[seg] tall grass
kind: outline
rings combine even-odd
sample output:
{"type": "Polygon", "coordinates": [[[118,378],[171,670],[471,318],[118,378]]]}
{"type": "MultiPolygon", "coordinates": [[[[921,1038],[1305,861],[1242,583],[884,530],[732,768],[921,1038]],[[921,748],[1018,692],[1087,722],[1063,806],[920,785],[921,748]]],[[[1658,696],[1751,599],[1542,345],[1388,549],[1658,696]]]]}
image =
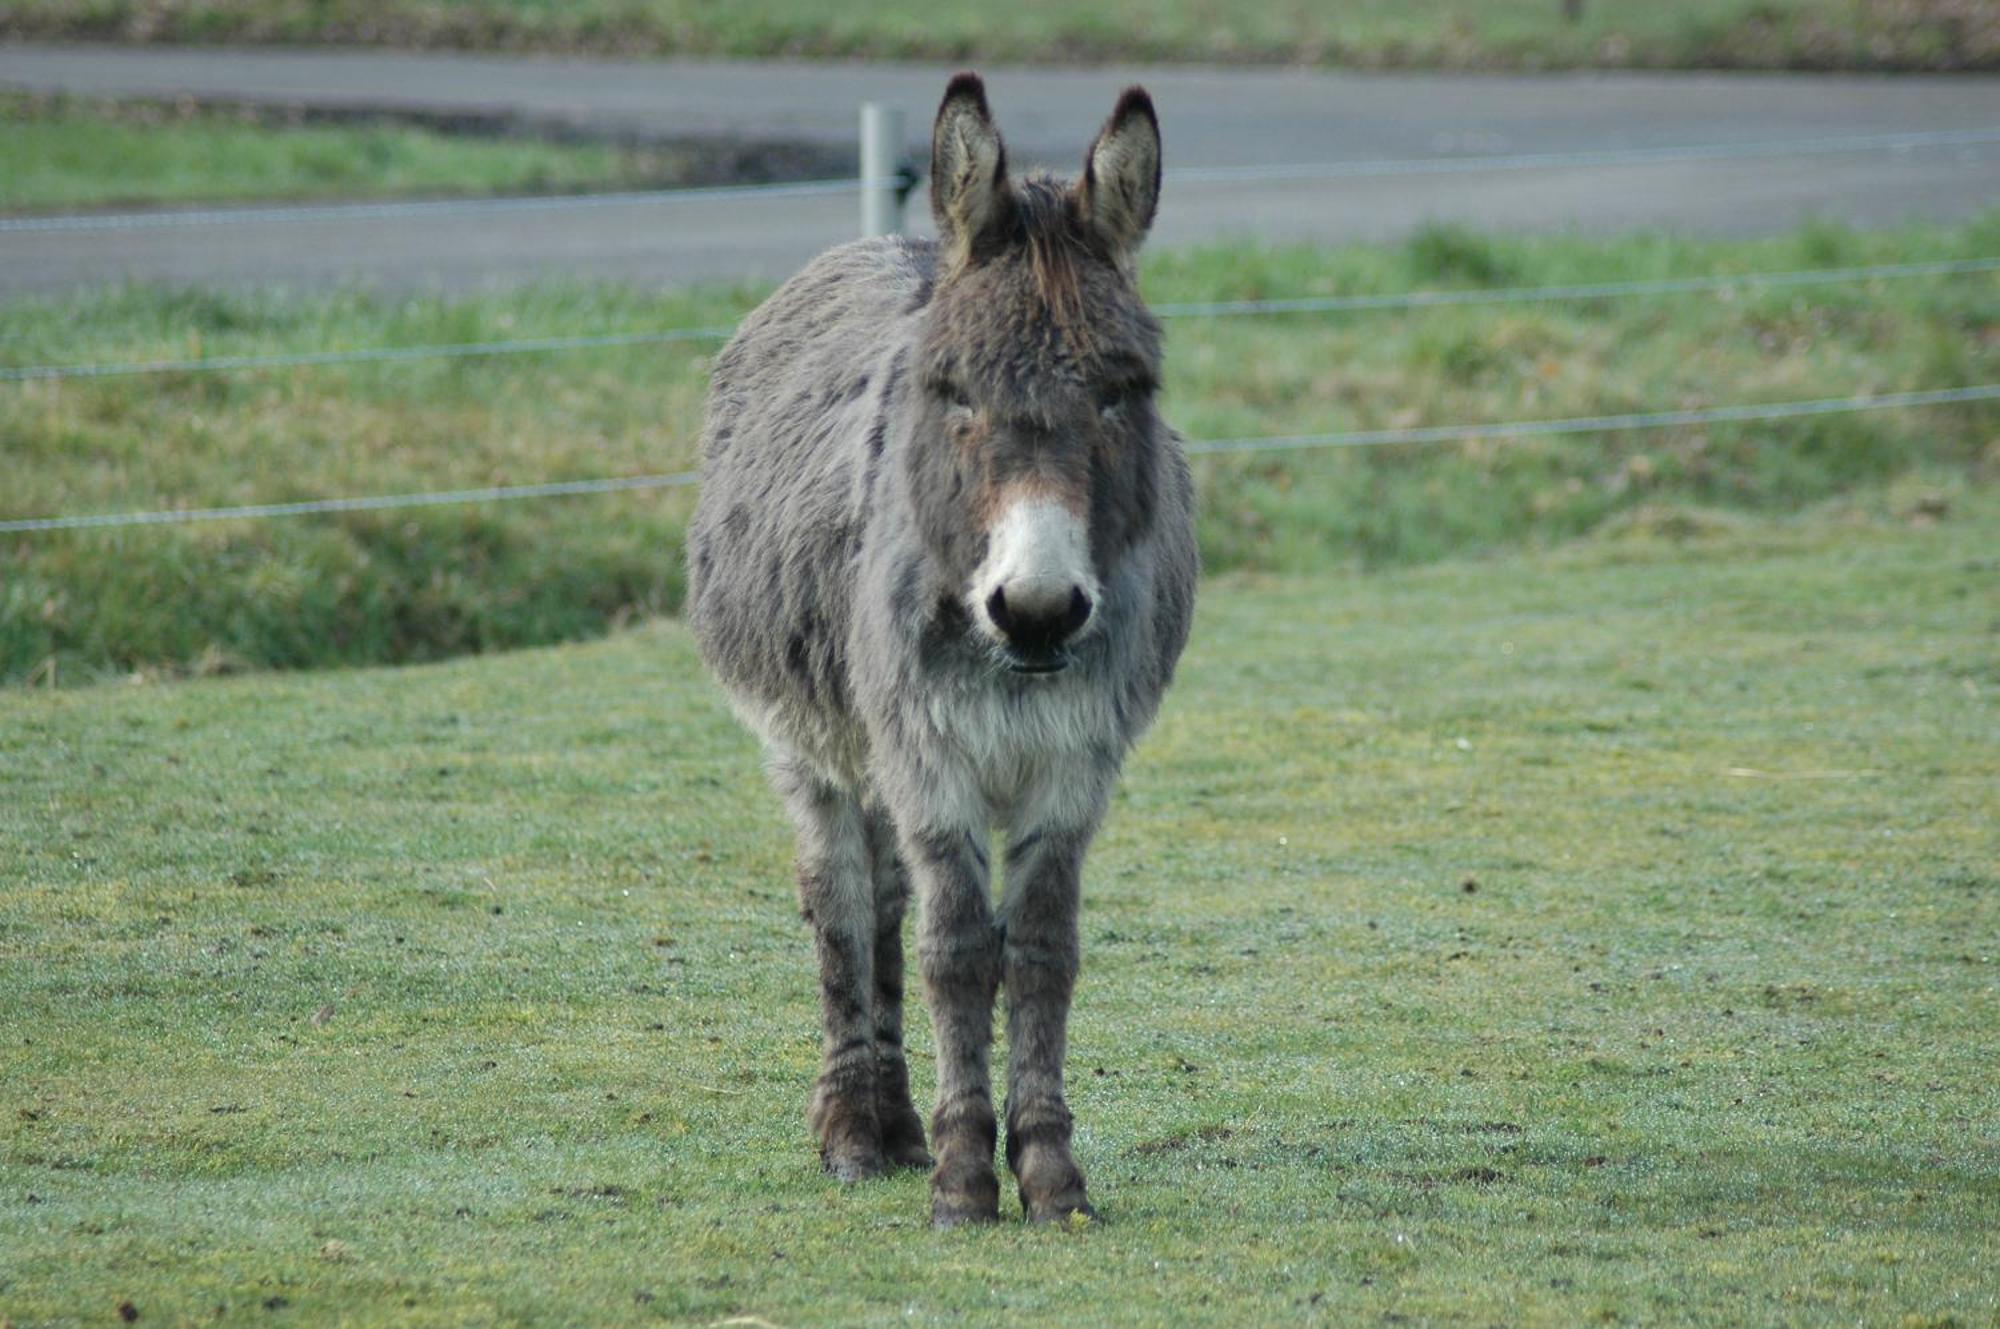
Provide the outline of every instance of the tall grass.
{"type": "Polygon", "coordinates": [[[670,153],[629,150],[600,145],[471,138],[408,125],[382,124],[272,126],[260,118],[181,105],[117,105],[0,95],[0,210],[17,211],[227,200],[540,192],[672,184],[685,177],[687,164],[670,153]]]}

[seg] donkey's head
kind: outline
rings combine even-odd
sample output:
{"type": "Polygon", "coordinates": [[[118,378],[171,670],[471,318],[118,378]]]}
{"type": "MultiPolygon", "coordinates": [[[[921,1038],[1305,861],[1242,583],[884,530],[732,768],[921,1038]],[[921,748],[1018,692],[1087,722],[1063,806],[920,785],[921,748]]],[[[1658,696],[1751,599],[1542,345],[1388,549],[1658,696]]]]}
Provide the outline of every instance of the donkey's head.
{"type": "Polygon", "coordinates": [[[907,451],[911,486],[926,542],[971,626],[1005,666],[1026,673],[1057,672],[1098,625],[1102,588],[1153,517],[1161,428],[1152,401],[1159,377],[1160,335],[1136,288],[1133,258],[1153,219],[1160,184],[1160,135],[1151,100],[1141,88],[1126,90],[1086,155],[1083,176],[1072,184],[1037,175],[1014,182],[979,79],[962,73],[951,81],[936,119],[931,162],[932,204],[940,235],[939,273],[922,340],[915,445],[907,451]]]}

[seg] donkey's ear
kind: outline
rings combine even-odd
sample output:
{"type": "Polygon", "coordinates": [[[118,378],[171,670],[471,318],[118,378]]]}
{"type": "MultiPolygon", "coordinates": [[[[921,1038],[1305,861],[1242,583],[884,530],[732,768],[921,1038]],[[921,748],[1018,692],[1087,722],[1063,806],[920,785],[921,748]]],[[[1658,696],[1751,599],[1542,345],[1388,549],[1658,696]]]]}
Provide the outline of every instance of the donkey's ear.
{"type": "Polygon", "coordinates": [[[1136,250],[1147,234],[1156,212],[1161,182],[1161,135],[1152,100],[1143,88],[1134,86],[1124,92],[1087,154],[1079,195],[1083,215],[1122,257],[1136,250]]]}
{"type": "Polygon", "coordinates": [[[1011,204],[1004,146],[990,114],[982,81],[975,73],[961,72],[950,81],[934,124],[931,161],[931,202],[937,226],[948,247],[962,255],[969,252],[978,239],[999,225],[1011,204]]]}

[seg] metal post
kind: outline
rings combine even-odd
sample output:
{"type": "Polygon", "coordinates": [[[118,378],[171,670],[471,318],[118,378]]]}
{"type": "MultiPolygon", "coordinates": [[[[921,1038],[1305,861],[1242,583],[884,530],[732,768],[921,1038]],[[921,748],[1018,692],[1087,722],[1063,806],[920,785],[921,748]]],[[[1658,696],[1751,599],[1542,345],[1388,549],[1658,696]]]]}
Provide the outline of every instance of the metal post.
{"type": "Polygon", "coordinates": [[[902,109],[866,102],[860,109],[861,232],[864,237],[900,233],[903,228],[903,183],[899,177],[900,159],[903,151],[904,117],[902,109]]]}

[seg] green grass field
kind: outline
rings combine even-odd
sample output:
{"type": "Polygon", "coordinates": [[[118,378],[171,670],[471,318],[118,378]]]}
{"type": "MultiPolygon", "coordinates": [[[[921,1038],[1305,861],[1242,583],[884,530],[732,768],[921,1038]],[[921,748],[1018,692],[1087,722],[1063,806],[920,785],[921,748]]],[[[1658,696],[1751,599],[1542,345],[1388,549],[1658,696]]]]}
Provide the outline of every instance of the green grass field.
{"type": "MultiPolygon", "coordinates": [[[[134,531],[0,535],[0,680],[72,683],[131,673],[411,661],[581,637],[678,605],[685,491],[134,531]]],[[[1825,397],[2000,381],[2000,275],[1981,275],[1639,300],[1171,322],[1166,415],[1194,439],[1528,419],[1825,397]]],[[[672,471],[691,465],[711,343],[460,361],[0,384],[0,429],[10,461],[0,517],[269,502],[672,471]]],[[[1564,540],[1622,522],[1685,529],[1800,508],[1862,486],[1900,483],[1912,492],[1990,477],[2000,461],[1991,404],[1632,434],[1205,459],[1202,547],[1211,569],[1285,571],[1397,565],[1564,540]]],[[[92,299],[0,307],[0,365],[200,357],[730,324],[759,291],[659,295],[605,288],[565,288],[463,300],[120,291],[92,299]]],[[[1491,240],[1453,230],[1427,230],[1403,246],[1322,251],[1228,247],[1150,257],[1144,280],[1154,301],[1492,287],[2000,255],[1999,215],[1968,226],[1857,234],[1822,226],[1767,241],[1716,243],[1663,238],[1491,240]]]]}
{"type": "Polygon", "coordinates": [[[1990,69],[2000,66],[2000,13],[1974,0],[1586,0],[1570,22],[1560,0],[1309,0],[1279,5],[1231,5],[1209,0],[1113,0],[1088,6],[1041,0],[998,6],[967,0],[885,0],[866,6],[833,6],[806,0],[744,0],[727,6],[688,0],[131,0],[14,0],[0,11],[0,36],[89,38],[131,41],[330,42],[457,48],[763,56],[1085,61],[1124,60],[1244,61],[1381,67],[1506,68],[1657,67],[1900,69],[1990,69]]]}
{"type": "Polygon", "coordinates": [[[563,192],[591,188],[653,187],[682,183],[691,173],[685,154],[514,139],[480,139],[402,124],[274,126],[245,114],[170,105],[96,103],[16,97],[0,97],[0,212],[44,211],[70,208],[240,200],[563,192]]]}
{"type": "Polygon", "coordinates": [[[671,622],[591,643],[436,665],[0,696],[0,1318],[13,1325],[221,1323],[468,1324],[1790,1324],[1992,1325],[2000,1315],[1992,1236],[2000,1197],[2000,863],[1996,616],[2000,507],[1989,488],[1908,519],[1882,494],[1670,541],[1634,531],[1542,552],[1384,572],[1211,578],[1181,683],[1129,776],[1086,877],[1085,960],[1070,1057],[1079,1153],[1107,1222],[1076,1233],[1021,1226],[932,1234],[920,1176],[843,1191],[819,1175],[802,1110],[818,1052],[811,948],[790,896],[787,834],[752,750],[671,622]]]}

